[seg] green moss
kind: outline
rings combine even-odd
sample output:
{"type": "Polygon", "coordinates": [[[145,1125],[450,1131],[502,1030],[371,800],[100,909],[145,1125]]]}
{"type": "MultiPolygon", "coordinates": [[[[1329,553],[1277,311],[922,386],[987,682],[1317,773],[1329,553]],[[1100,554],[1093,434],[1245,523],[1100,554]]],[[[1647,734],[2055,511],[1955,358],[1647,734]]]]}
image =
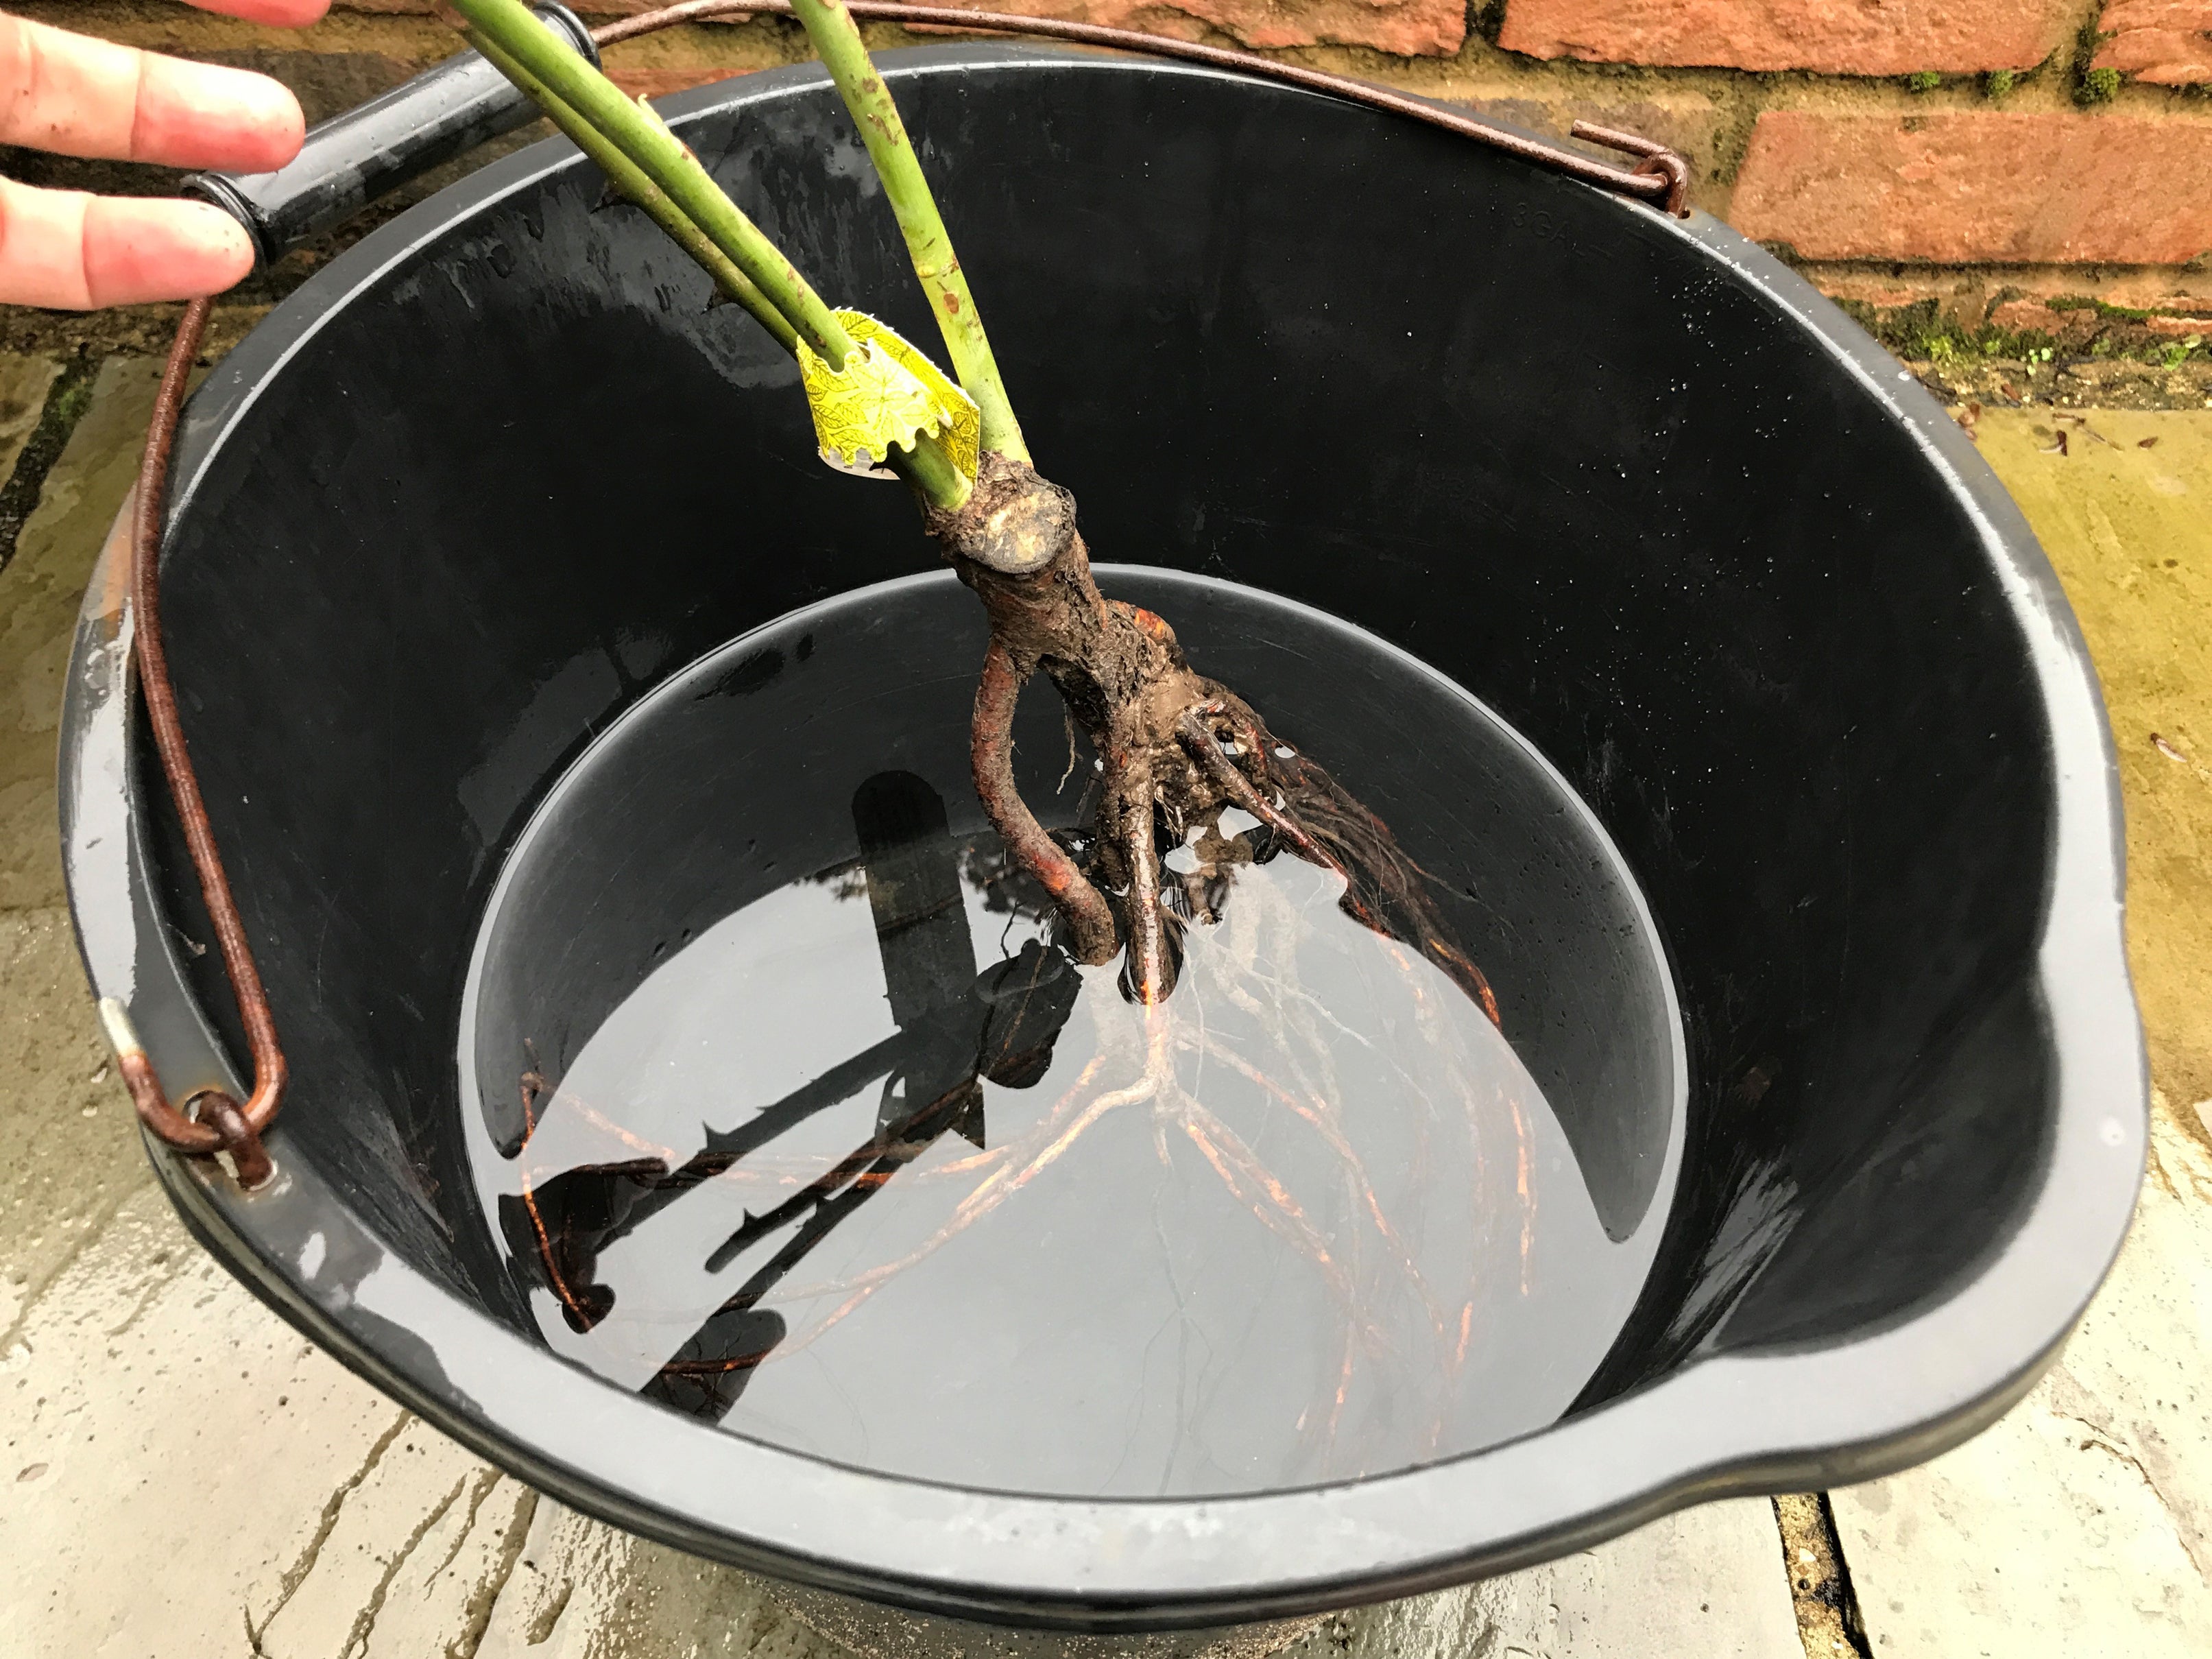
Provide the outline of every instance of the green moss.
{"type": "Polygon", "coordinates": [[[1711,153],[1706,163],[1705,177],[1710,184],[1718,186],[1733,185],[1747,152],[1762,100],[1755,96],[1739,98],[1711,140],[1711,153]]]}
{"type": "Polygon", "coordinates": [[[2121,84],[2121,76],[2117,70],[2107,68],[2090,68],[2083,75],[2075,94],[2076,103],[2090,106],[2111,101],[2117,94],[2121,84]]]}
{"type": "Polygon", "coordinates": [[[2139,322],[2153,314],[2150,311],[2113,305],[2093,296],[2067,295],[2050,299],[2043,301],[2048,308],[2057,311],[2090,311],[2105,319],[2139,322]]]}
{"type": "MultiPolygon", "coordinates": [[[[2041,301],[2051,310],[2073,316],[2062,335],[2041,329],[2008,329],[1991,323],[1971,328],[1944,314],[1939,301],[1932,297],[1887,311],[1859,299],[1837,299],[1838,307],[1893,354],[1905,360],[1954,367],[1977,360],[2021,363],[2033,370],[2053,365],[2063,353],[2070,362],[2087,358],[2132,361],[2172,369],[2212,357],[2212,320],[2205,321],[2203,332],[2179,340],[2149,335],[2139,325],[2154,313],[2113,305],[2087,295],[2060,295],[2041,301]]],[[[1999,297],[2018,297],[2016,290],[2006,289],[1999,297]]]]}
{"type": "Polygon", "coordinates": [[[1884,313],[1862,301],[1838,301],[1838,307],[1893,353],[1904,359],[1945,363],[1978,357],[2040,364],[2054,361],[2061,343],[2050,333],[2035,330],[2018,331],[1988,325],[1977,329],[1964,328],[1942,315],[1938,301],[1931,298],[1884,313]]]}
{"type": "Polygon", "coordinates": [[[1940,87],[1942,83],[1942,76],[1937,72],[1931,70],[1922,70],[1909,75],[1905,81],[1908,89],[1917,94],[1929,92],[1940,87]]]}
{"type": "Polygon", "coordinates": [[[1886,313],[1874,331],[1884,345],[1906,357],[1926,357],[1931,355],[1930,343],[1935,338],[1948,337],[1936,300],[1927,299],[1886,313]]]}
{"type": "Polygon", "coordinates": [[[2055,359],[2057,343],[2050,335],[2036,331],[2010,331],[1992,327],[1977,331],[1964,331],[1958,333],[1936,333],[1923,337],[1917,343],[1920,350],[1905,354],[1921,356],[1932,362],[1942,363],[1975,356],[2045,365],[2055,359]]]}
{"type": "Polygon", "coordinates": [[[2013,91],[2015,82],[2014,72],[2009,70],[2001,69],[1989,72],[1984,78],[1983,89],[1985,97],[1994,101],[2002,100],[2013,91]]]}
{"type": "Polygon", "coordinates": [[[2095,57],[2110,37],[2099,29],[2102,9],[2100,6],[2087,18],[2077,33],[2071,60],[2074,100],[2083,106],[2109,100],[2118,91],[2118,76],[2113,71],[2092,69],[2095,57]]]}

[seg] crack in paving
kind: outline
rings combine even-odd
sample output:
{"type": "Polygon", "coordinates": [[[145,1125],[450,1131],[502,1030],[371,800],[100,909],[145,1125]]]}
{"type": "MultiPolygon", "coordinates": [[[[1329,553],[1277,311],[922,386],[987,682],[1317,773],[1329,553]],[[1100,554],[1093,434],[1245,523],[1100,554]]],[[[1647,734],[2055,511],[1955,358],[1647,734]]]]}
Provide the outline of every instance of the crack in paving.
{"type": "Polygon", "coordinates": [[[0,571],[4,571],[15,554],[21,532],[40,502],[46,478],[61,455],[72,433],[91,404],[94,386],[104,359],[88,353],[67,358],[48,391],[38,422],[22,447],[10,476],[0,489],[0,571]]]}
{"type": "Polygon", "coordinates": [[[1772,1500],[1801,1642],[1809,1659],[1873,1659],[1870,1648],[1827,1492],[1778,1496],[1772,1500]]]}
{"type": "Polygon", "coordinates": [[[417,1523],[387,1563],[365,1607],[357,1614],[338,1659],[351,1659],[357,1654],[366,1655],[368,1638],[386,1601],[392,1583],[422,1539],[459,1499],[469,1481],[465,1476],[459,1479],[442,1500],[417,1523]]]}
{"type": "Polygon", "coordinates": [[[402,1410],[372,1446],[360,1467],[332,1492],[323,1506],[315,1532],[301,1554],[280,1577],[278,1598],[256,1632],[248,1612],[246,1626],[254,1655],[262,1659],[260,1638],[293,1597],[315,1565],[323,1548],[337,1524],[345,1501],[375,1469],[387,1451],[413,1420],[411,1413],[402,1410]]]}
{"type": "Polygon", "coordinates": [[[573,1577],[562,1582],[557,1593],[536,1618],[525,1633],[525,1644],[532,1647],[541,1646],[550,1641],[569,1606],[575,1590],[575,1583],[573,1577]]]}
{"type": "Polygon", "coordinates": [[[464,1626],[461,1639],[448,1650],[449,1659],[475,1659],[487,1634],[498,1601],[509,1584],[526,1546],[529,1531],[534,1523],[541,1494],[526,1486],[507,1523],[509,1528],[499,1563],[464,1608],[464,1626]]]}
{"type": "Polygon", "coordinates": [[[456,1530],[453,1541],[445,1555],[427,1577],[434,1580],[447,1569],[465,1546],[476,1525],[483,1502],[500,1478],[497,1470],[487,1468],[479,1472],[471,1492],[467,1513],[461,1526],[456,1530]]]}

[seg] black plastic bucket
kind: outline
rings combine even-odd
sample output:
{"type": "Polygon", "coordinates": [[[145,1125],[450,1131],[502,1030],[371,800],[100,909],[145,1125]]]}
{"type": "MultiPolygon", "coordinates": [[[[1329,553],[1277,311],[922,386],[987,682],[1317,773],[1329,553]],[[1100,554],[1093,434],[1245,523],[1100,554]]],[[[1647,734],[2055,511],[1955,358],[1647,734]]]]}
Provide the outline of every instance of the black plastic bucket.
{"type": "MultiPolygon", "coordinates": [[[[164,567],[167,627],[189,736],[293,1064],[273,1190],[242,1197],[218,1170],[156,1153],[164,1181],[200,1238],[301,1329],[439,1425],[563,1501],[694,1552],[911,1609],[1061,1629],[1152,1630],[1282,1616],[1466,1580],[1577,1548],[1693,1500],[1863,1480],[1938,1452],[1986,1424],[2029,1386],[2092,1295],[2124,1232],[2144,1152],[2146,1079],[2122,951],[2118,786],[2094,682],[2063,596],[2025,524],[1966,440],[1897,365],[1788,270],[1708,217],[1677,220],[1425,127],[1205,70],[996,46],[891,54],[885,68],[930,161],[1042,466],[1074,489],[1097,556],[1248,584],[1358,624],[1468,689],[1534,744],[1587,802],[1646,896],[1680,994],[1688,1110],[1665,1233],[1634,1311],[1571,1409],[1549,1428],[1477,1453],[1364,1480],[1233,1498],[1108,1502],[1005,1495],[807,1458],[690,1419],[556,1359],[524,1319],[463,1165],[455,1030],[471,939],[543,783],[611,720],[704,652],[801,605],[927,568],[908,501],[824,470],[775,349],[562,143],[522,151],[404,215],[321,271],[223,361],[186,413],[164,567]]],[[[63,757],[65,851],[82,940],[98,992],[126,1000],[173,1091],[230,1078],[240,1042],[194,890],[129,713],[119,562],[111,547],[78,635],[63,757]]],[[[672,123],[827,294],[930,339],[896,233],[836,95],[813,68],[764,73],[666,101],[672,123]]]]}

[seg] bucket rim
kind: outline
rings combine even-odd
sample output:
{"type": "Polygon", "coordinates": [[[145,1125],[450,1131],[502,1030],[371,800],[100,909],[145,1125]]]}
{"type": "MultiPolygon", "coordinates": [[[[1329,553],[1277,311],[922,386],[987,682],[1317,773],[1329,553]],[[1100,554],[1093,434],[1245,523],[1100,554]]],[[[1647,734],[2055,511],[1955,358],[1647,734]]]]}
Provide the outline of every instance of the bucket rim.
{"type": "MultiPolygon", "coordinates": [[[[2051,882],[2035,954],[2035,986],[2057,1061],[2051,1154],[2015,1230],[1952,1296],[1900,1322],[1814,1347],[1712,1354],[1537,1433],[1421,1468],[1286,1492],[1208,1498],[1080,1500],[959,1489],[860,1470],[769,1445],[657,1407],[558,1358],[409,1265],[349,1209],[276,1126],[270,1141],[283,1174],[271,1189],[247,1196],[209,1166],[149,1145],[156,1173],[193,1236],[282,1316],[360,1375],[487,1459],[573,1507],[681,1549],[824,1589],[939,1615],[1059,1630],[1133,1632],[1284,1617],[1449,1586],[1580,1550],[1692,1503],[1863,1482],[1936,1455],[1985,1427],[2028,1390],[2071,1331],[2120,1248],[2148,1152],[2149,1078],[2123,940],[2124,849],[2117,756],[2079,626],[2028,524],[1972,443],[1926,390],[1831,302],[1765,251],[1701,211],[1685,220],[1561,177],[1684,246],[1720,276],[1764,297],[1905,428],[1972,525],[2025,645],[2052,744],[2051,882]]],[[[72,911],[94,994],[125,1001],[163,1076],[185,1087],[237,1085],[159,912],[131,746],[127,502],[94,572],[74,643],[59,747],[63,848],[72,911]]],[[[584,161],[558,137],[499,160],[371,233],[281,304],[216,368],[185,413],[170,508],[173,525],[260,388],[343,306],[478,210],[584,161]]],[[[879,56],[887,79],[1032,70],[1189,77],[1293,100],[1322,96],[1201,67],[1058,47],[993,44],[911,48],[879,56]]],[[[828,89],[818,65],[754,73],[659,101],[674,126],[828,89]]]]}

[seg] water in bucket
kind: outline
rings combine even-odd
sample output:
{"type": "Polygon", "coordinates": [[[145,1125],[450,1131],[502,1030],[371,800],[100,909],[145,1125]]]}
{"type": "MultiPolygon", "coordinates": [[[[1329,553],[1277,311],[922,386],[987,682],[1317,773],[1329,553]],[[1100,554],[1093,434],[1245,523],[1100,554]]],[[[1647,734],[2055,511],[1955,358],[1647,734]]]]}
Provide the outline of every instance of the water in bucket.
{"type": "MultiPolygon", "coordinates": [[[[982,620],[950,575],[912,579],[799,611],[694,665],[625,714],[553,786],[499,880],[473,953],[459,1055],[479,1198],[550,1346],[624,1387],[785,1448],[918,1479],[1060,1496],[1206,1496],[1342,1480],[1459,1455],[1547,1425],[1568,1411],[1626,1322],[1655,1254],[1680,1133],[1680,1048],[1669,981],[1645,908],[1599,824],[1557,773],[1480,702],[1407,655],[1321,613],[1218,581],[1107,569],[1103,586],[1172,617],[1196,665],[1228,680],[1388,821],[1462,944],[1498,987],[1500,1025],[1433,961],[1345,914],[1342,878],[1274,848],[1266,828],[1234,812],[1168,856],[1183,959],[1175,994],[1150,1010],[1126,995],[1116,966],[1082,967],[1060,948],[1045,896],[1006,859],[974,799],[964,744],[982,620]]],[[[1042,686],[1025,698],[1016,754],[1025,796],[1048,823],[1078,823],[1092,763],[1042,686]]]]}

